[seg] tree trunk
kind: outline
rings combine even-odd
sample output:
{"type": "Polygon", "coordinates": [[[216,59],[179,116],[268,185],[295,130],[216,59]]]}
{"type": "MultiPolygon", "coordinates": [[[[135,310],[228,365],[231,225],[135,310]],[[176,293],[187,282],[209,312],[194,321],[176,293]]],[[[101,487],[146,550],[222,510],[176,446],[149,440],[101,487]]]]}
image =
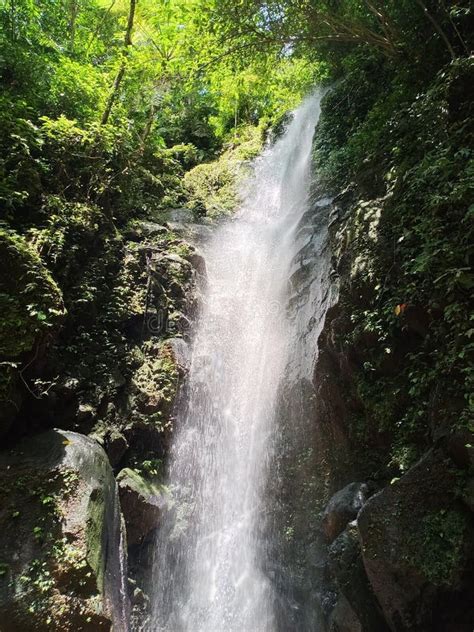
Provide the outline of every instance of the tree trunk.
{"type": "Polygon", "coordinates": [[[107,124],[109,118],[115,101],[119,91],[121,83],[125,74],[127,57],[132,43],[131,37],[133,28],[136,5],[137,0],[130,0],[130,5],[127,26],[125,34],[123,55],[121,64],[114,81],[113,86],[101,119],[101,125],[107,124]]]}
{"type": "Polygon", "coordinates": [[[143,152],[145,147],[146,142],[150,134],[153,124],[155,112],[155,107],[153,103],[152,103],[149,111],[146,124],[143,133],[141,137],[141,152],[143,152]]]}
{"type": "Polygon", "coordinates": [[[79,10],[79,0],[71,0],[70,4],[69,15],[69,52],[73,53],[75,46],[76,24],[77,17],[79,10]]]}
{"type": "Polygon", "coordinates": [[[446,5],[445,0],[440,1],[453,29],[455,32],[467,56],[469,56],[470,52],[469,48],[463,38],[457,26],[450,13],[449,9],[446,5]]]}
{"type": "Polygon", "coordinates": [[[426,17],[431,23],[444,42],[453,60],[456,58],[456,54],[447,36],[441,27],[435,19],[428,10],[426,6],[422,0],[416,0],[417,4],[419,5],[426,17]]]}

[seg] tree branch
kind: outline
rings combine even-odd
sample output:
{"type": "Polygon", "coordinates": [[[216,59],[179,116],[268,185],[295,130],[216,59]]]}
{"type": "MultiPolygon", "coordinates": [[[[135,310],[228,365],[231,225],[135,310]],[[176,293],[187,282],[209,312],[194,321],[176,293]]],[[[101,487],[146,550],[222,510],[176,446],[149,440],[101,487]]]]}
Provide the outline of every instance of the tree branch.
{"type": "Polygon", "coordinates": [[[130,0],[130,7],[128,17],[127,26],[124,39],[124,50],[121,64],[114,81],[113,86],[100,122],[103,125],[107,124],[109,118],[123,78],[126,68],[126,63],[130,47],[132,46],[132,39],[131,37],[133,28],[136,5],[137,0],[130,0]]]}
{"type": "Polygon", "coordinates": [[[453,60],[456,58],[456,54],[447,36],[441,27],[432,15],[431,15],[423,1],[424,0],[415,0],[422,10],[425,16],[431,23],[444,42],[453,60]]]}

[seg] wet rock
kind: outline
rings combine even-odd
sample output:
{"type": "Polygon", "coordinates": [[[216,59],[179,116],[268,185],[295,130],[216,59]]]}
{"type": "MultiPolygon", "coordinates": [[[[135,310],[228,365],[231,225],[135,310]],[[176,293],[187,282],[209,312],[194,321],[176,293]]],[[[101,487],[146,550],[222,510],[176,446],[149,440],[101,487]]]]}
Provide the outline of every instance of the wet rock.
{"type": "Polygon", "coordinates": [[[199,275],[206,277],[206,265],[205,260],[201,253],[197,250],[193,250],[187,257],[187,259],[199,275]]]}
{"type": "Polygon", "coordinates": [[[151,350],[145,361],[134,374],[133,379],[135,390],[134,405],[139,413],[147,417],[155,414],[160,419],[166,419],[171,410],[178,386],[179,378],[179,372],[173,352],[170,346],[165,342],[151,350]]]}
{"type": "Polygon", "coordinates": [[[355,519],[362,506],[366,502],[368,494],[368,488],[367,484],[354,482],[349,484],[331,497],[323,513],[322,527],[328,541],[331,542],[343,531],[349,522],[355,519]]]}
{"type": "Polygon", "coordinates": [[[179,255],[175,253],[164,253],[158,257],[153,260],[158,263],[173,264],[185,267],[185,268],[189,268],[190,262],[185,259],[179,255]]]}
{"type": "Polygon", "coordinates": [[[96,418],[96,410],[94,406],[88,403],[82,403],[78,406],[76,418],[78,424],[82,425],[83,424],[93,424],[96,418]]]}
{"type": "Polygon", "coordinates": [[[143,607],[147,607],[148,605],[149,599],[147,595],[145,594],[143,590],[137,587],[134,591],[133,593],[132,602],[133,606],[143,607]]]}
{"type": "Polygon", "coordinates": [[[159,486],[147,480],[136,471],[126,467],[119,473],[117,480],[119,491],[120,501],[126,524],[128,546],[139,544],[158,524],[163,500],[163,496],[159,486]]]}
{"type": "Polygon", "coordinates": [[[117,467],[128,448],[128,442],[122,433],[118,429],[114,429],[105,437],[105,448],[112,467],[117,467]]]}
{"type": "Polygon", "coordinates": [[[172,352],[176,365],[178,369],[181,373],[186,373],[189,367],[190,361],[190,352],[188,343],[182,338],[171,338],[166,341],[166,343],[170,348],[172,352]]]}
{"type": "Polygon", "coordinates": [[[342,595],[338,600],[336,605],[331,614],[329,621],[329,632],[365,632],[359,619],[346,598],[342,595]]]}
{"type": "Polygon", "coordinates": [[[169,222],[193,223],[194,219],[194,215],[192,211],[188,208],[184,207],[179,207],[177,208],[171,208],[167,210],[168,218],[169,222]]]}
{"type": "Polygon", "coordinates": [[[97,443],[88,437],[71,432],[53,430],[21,442],[14,451],[2,454],[0,458],[1,485],[0,526],[2,533],[0,544],[0,618],[3,632],[27,632],[40,629],[54,632],[111,630],[112,624],[116,632],[125,632],[128,609],[123,590],[123,581],[126,574],[126,564],[122,551],[123,533],[116,484],[105,453],[97,443]]]}
{"type": "Polygon", "coordinates": [[[128,240],[140,243],[146,239],[151,240],[164,236],[169,232],[166,227],[158,223],[145,221],[141,221],[132,224],[123,230],[122,235],[128,240]]]}
{"type": "Polygon", "coordinates": [[[368,581],[363,564],[360,545],[355,522],[352,522],[336,539],[329,548],[329,566],[332,577],[337,587],[339,595],[335,609],[331,614],[330,621],[338,622],[339,628],[343,621],[349,631],[359,629],[365,632],[388,632],[388,628],[385,623],[368,581]],[[347,621],[343,618],[347,616],[347,621]]]}
{"type": "Polygon", "coordinates": [[[459,471],[441,449],[433,449],[427,454],[399,480],[372,497],[363,507],[357,520],[365,567],[370,582],[390,627],[398,632],[430,632],[434,629],[445,630],[441,622],[459,625],[474,624],[474,612],[454,607],[455,599],[468,604],[474,587],[470,572],[474,557],[474,532],[471,515],[457,497],[459,471]]]}
{"type": "Polygon", "coordinates": [[[143,236],[148,238],[167,234],[169,231],[165,226],[152,222],[143,221],[139,223],[139,227],[143,236]]]}

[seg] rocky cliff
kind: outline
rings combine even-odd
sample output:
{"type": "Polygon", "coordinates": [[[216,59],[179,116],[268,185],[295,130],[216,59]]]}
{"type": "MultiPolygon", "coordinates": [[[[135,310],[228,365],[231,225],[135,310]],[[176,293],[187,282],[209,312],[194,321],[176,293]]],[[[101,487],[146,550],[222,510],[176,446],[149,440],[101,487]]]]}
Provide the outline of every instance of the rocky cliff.
{"type": "Polygon", "coordinates": [[[410,103],[398,104],[399,112],[389,102],[393,95],[383,91],[376,105],[362,106],[360,99],[340,101],[342,92],[347,93],[350,78],[327,96],[316,142],[316,160],[327,186],[344,180],[333,174],[343,151],[365,156],[364,162],[351,165],[351,181],[334,197],[328,221],[336,299],[329,308],[319,340],[319,355],[314,378],[316,392],[311,442],[318,455],[311,468],[326,503],[313,524],[321,568],[314,583],[313,596],[320,604],[328,631],[421,632],[472,629],[474,614],[471,607],[474,528],[472,512],[473,463],[472,418],[469,408],[470,373],[469,292],[469,197],[472,184],[468,156],[473,133],[468,104],[461,96],[472,71],[472,64],[451,64],[410,103]],[[346,138],[328,153],[325,143],[346,125],[346,138]],[[440,103],[435,122],[426,114],[436,101],[440,103]],[[382,112],[386,118],[382,133],[379,118],[382,112]]]}
{"type": "Polygon", "coordinates": [[[24,630],[129,630],[130,610],[146,611],[146,597],[138,585],[147,565],[137,561],[151,539],[159,521],[163,461],[172,430],[172,405],[186,370],[186,342],[196,299],[196,279],[206,271],[197,250],[182,237],[189,214],[170,211],[160,224],[152,222],[131,223],[121,234],[107,226],[84,225],[83,232],[70,230],[57,258],[49,251],[40,258],[41,246],[12,233],[2,232],[3,287],[11,290],[1,296],[10,296],[2,327],[3,383],[2,438],[7,449],[2,452],[1,521],[4,536],[0,553],[0,613],[4,632],[24,630]]]}

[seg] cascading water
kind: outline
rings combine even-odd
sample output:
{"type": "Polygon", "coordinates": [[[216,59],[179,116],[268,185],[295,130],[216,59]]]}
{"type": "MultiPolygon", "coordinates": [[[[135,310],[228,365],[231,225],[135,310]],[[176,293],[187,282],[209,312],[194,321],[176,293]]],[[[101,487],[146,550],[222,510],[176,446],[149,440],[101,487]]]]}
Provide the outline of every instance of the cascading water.
{"type": "Polygon", "coordinates": [[[240,210],[235,216],[217,229],[204,248],[208,276],[202,306],[193,339],[189,374],[177,419],[168,472],[169,506],[165,512],[156,544],[150,625],[145,629],[157,632],[273,632],[278,626],[275,604],[275,590],[266,568],[270,533],[265,493],[271,477],[276,442],[279,399],[284,379],[294,358],[295,331],[288,309],[291,292],[289,278],[294,271],[296,255],[301,248],[301,220],[309,207],[310,171],[312,139],[319,112],[319,95],[307,99],[296,111],[285,133],[257,162],[240,210]]]}

